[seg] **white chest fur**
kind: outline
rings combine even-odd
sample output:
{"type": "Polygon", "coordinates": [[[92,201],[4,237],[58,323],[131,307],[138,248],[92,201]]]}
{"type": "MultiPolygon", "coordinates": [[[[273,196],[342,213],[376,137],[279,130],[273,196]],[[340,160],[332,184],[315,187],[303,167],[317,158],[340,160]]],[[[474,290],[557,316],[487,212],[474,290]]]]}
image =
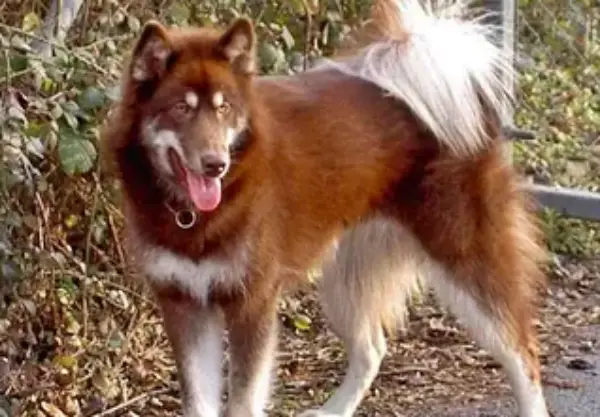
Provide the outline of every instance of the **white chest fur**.
{"type": "Polygon", "coordinates": [[[176,254],[166,248],[146,245],[141,252],[139,257],[140,265],[148,279],[159,284],[172,284],[185,291],[189,291],[192,296],[196,297],[199,301],[206,302],[213,286],[218,286],[223,289],[239,289],[242,285],[247,266],[248,256],[246,249],[237,249],[230,258],[218,257],[210,257],[204,258],[199,261],[195,261],[187,257],[176,254]]]}

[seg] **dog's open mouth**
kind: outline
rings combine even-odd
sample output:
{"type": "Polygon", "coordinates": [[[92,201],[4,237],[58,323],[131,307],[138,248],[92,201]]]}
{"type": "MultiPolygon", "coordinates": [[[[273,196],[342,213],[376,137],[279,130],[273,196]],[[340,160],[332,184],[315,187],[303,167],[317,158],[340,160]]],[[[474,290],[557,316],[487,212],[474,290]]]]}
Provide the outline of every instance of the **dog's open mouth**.
{"type": "Polygon", "coordinates": [[[221,202],[221,179],[203,175],[188,169],[183,163],[177,152],[172,148],[168,150],[169,160],[178,179],[181,185],[187,192],[190,199],[193,203],[198,211],[205,212],[209,212],[215,210],[221,202]]]}

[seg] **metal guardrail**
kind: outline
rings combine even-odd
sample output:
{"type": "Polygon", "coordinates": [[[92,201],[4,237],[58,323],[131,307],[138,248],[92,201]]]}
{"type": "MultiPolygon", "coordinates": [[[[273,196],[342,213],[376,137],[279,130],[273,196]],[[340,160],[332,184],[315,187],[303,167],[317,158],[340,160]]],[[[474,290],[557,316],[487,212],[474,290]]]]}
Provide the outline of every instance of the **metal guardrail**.
{"type": "Polygon", "coordinates": [[[541,206],[552,209],[561,214],[570,217],[595,221],[600,221],[600,193],[595,193],[569,188],[552,187],[538,184],[531,184],[528,188],[536,197],[541,206]]]}

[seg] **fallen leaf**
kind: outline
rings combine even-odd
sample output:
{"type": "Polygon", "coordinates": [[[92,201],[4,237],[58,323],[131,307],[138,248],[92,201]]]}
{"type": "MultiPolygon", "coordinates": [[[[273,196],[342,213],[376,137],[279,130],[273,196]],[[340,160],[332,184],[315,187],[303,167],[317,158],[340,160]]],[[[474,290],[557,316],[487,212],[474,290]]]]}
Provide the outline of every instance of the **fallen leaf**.
{"type": "Polygon", "coordinates": [[[42,402],[41,405],[42,408],[46,413],[49,417],[67,417],[65,413],[56,406],[50,403],[44,402],[42,402]]]}

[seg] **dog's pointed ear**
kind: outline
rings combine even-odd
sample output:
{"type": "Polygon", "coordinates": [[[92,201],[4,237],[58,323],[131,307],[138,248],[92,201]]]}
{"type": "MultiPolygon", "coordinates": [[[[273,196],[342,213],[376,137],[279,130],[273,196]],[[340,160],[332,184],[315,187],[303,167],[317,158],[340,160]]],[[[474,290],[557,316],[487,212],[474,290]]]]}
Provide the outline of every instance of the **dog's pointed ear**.
{"type": "Polygon", "coordinates": [[[219,41],[219,48],[232,65],[241,72],[245,74],[253,74],[256,70],[256,59],[255,55],[256,43],[256,37],[253,25],[250,19],[242,17],[235,20],[221,37],[219,41]]]}
{"type": "Polygon", "coordinates": [[[167,70],[169,62],[173,56],[173,50],[170,44],[167,33],[167,29],[157,21],[151,20],[144,25],[140,36],[134,48],[131,64],[130,73],[133,80],[140,82],[159,79],[163,77],[167,70]]]}

